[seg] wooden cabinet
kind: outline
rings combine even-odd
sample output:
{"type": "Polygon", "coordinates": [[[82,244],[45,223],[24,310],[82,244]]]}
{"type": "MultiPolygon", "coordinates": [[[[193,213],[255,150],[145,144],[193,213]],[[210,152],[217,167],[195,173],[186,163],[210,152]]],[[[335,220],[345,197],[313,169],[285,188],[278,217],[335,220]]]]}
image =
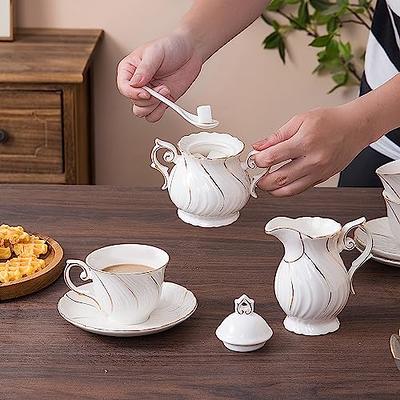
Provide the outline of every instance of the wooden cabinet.
{"type": "Polygon", "coordinates": [[[0,43],[0,182],[86,184],[92,182],[91,158],[91,149],[90,80],[93,54],[102,35],[102,30],[25,29],[17,31],[16,41],[11,43],[0,43]]]}

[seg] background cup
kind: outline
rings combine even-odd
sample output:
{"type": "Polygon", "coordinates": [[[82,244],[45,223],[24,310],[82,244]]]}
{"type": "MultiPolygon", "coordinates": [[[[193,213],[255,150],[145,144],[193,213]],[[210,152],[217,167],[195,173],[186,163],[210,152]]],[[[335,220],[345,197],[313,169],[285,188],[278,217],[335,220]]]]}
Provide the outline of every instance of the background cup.
{"type": "Polygon", "coordinates": [[[146,321],[152,312],[157,307],[161,294],[164,277],[165,269],[169,261],[169,256],[164,250],[151,246],[136,244],[122,244],[100,248],[90,253],[86,258],[85,262],[78,260],[68,260],[64,273],[64,279],[69,288],[79,294],[85,295],[95,301],[100,311],[104,312],[111,319],[124,324],[137,324],[146,321]],[[138,273],[119,273],[102,271],[106,267],[118,264],[140,264],[152,267],[153,271],[138,273]],[[93,284],[77,286],[70,279],[70,269],[75,266],[79,266],[82,270],[80,277],[83,281],[92,280],[93,284]]]}
{"type": "Polygon", "coordinates": [[[400,243],[400,200],[396,201],[384,190],[382,194],[384,198],[386,204],[388,220],[389,220],[389,224],[393,237],[396,242],[400,243]]]}
{"type": "Polygon", "coordinates": [[[377,174],[381,180],[384,187],[384,190],[388,198],[396,202],[400,202],[400,160],[396,160],[383,165],[376,170],[377,174]]]}

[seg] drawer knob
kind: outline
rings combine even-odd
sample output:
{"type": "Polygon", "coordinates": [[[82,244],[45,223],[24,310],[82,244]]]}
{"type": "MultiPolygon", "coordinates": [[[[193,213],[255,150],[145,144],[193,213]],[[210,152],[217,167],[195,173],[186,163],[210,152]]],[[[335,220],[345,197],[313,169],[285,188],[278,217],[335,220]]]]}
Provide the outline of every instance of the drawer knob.
{"type": "Polygon", "coordinates": [[[4,130],[0,129],[0,144],[6,142],[8,138],[8,133],[4,130]]]}

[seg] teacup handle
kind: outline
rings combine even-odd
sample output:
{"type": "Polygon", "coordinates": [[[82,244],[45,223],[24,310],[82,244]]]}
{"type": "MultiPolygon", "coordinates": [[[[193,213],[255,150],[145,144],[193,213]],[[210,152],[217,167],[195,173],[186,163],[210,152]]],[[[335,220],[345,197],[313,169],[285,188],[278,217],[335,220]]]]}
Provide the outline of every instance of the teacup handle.
{"type": "Polygon", "coordinates": [[[82,271],[79,278],[83,281],[93,280],[91,272],[88,266],[83,262],[79,260],[67,260],[65,269],[64,270],[64,280],[68,287],[73,291],[81,295],[88,297],[94,301],[99,309],[101,311],[101,307],[97,299],[93,297],[92,293],[90,292],[82,286],[76,286],[72,281],[70,277],[70,269],[76,266],[82,268],[82,271]]]}
{"type": "Polygon", "coordinates": [[[364,225],[366,221],[366,217],[362,217],[358,219],[347,223],[346,223],[342,228],[339,238],[339,250],[353,250],[355,247],[355,240],[347,235],[354,229],[359,228],[364,232],[366,236],[366,245],[364,251],[353,261],[349,270],[348,271],[348,275],[350,280],[351,290],[354,295],[355,291],[353,285],[353,276],[357,269],[365,263],[372,256],[371,252],[373,245],[373,239],[371,233],[366,230],[364,225]]]}
{"type": "MultiPolygon", "coordinates": [[[[262,173],[254,175],[250,177],[251,181],[250,186],[250,195],[255,198],[257,198],[256,187],[259,180],[269,172],[270,168],[271,167],[267,167],[262,173]]],[[[253,169],[257,168],[257,166],[253,158],[254,155],[259,153],[259,151],[255,150],[251,150],[253,151],[250,151],[246,158],[246,159],[243,164],[243,168],[246,170],[249,169],[253,169]]]]}
{"type": "Polygon", "coordinates": [[[162,187],[162,191],[163,190],[167,189],[168,185],[168,177],[169,179],[168,167],[161,164],[157,158],[157,154],[158,150],[163,149],[167,149],[163,157],[164,161],[169,162],[174,162],[178,154],[176,147],[172,144],[168,142],[160,140],[161,139],[155,138],[155,145],[152,150],[151,155],[151,167],[159,171],[163,175],[164,179],[164,183],[162,187]]]}

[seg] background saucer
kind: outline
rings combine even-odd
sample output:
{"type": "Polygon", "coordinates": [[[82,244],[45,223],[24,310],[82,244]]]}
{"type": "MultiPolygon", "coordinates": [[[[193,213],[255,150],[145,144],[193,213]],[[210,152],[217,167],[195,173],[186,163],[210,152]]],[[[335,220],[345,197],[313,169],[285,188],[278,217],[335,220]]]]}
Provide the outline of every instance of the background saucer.
{"type": "MultiPolygon", "coordinates": [[[[370,232],[373,238],[373,245],[372,252],[373,258],[380,261],[383,260],[397,261],[400,265],[400,245],[394,239],[392,235],[387,217],[383,217],[375,219],[366,222],[365,229],[370,232]]],[[[357,228],[355,231],[354,238],[359,248],[365,248],[366,238],[366,234],[361,229],[357,228]]],[[[393,263],[389,264],[393,266],[393,263]]]]}
{"type": "MultiPolygon", "coordinates": [[[[400,261],[392,260],[377,256],[376,256],[372,254],[371,259],[380,263],[383,264],[396,267],[400,267],[400,261]]],[[[363,245],[356,244],[356,249],[361,253],[364,251],[365,247],[361,246],[363,245]]]]}

